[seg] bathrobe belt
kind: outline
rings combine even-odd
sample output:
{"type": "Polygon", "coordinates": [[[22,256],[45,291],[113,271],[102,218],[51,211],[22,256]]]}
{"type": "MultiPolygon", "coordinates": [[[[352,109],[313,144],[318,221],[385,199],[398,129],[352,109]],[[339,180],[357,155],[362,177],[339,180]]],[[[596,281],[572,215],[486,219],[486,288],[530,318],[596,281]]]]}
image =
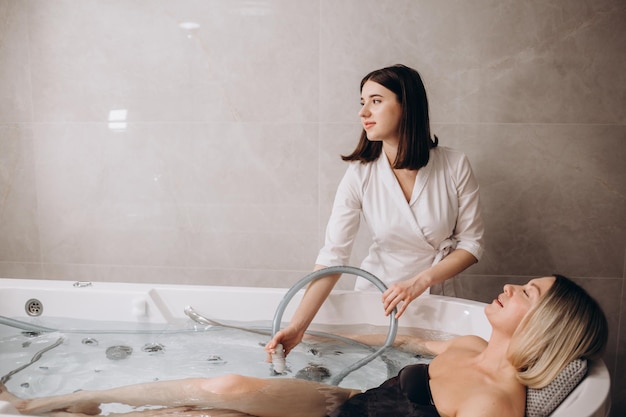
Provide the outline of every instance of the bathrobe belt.
{"type": "MultiPolygon", "coordinates": [[[[452,237],[442,241],[437,249],[436,255],[432,264],[433,266],[437,264],[453,251],[455,250],[457,245],[457,240],[452,237]]],[[[429,288],[431,294],[451,296],[456,296],[456,291],[455,291],[452,279],[450,279],[443,282],[435,284],[429,288]]]]}

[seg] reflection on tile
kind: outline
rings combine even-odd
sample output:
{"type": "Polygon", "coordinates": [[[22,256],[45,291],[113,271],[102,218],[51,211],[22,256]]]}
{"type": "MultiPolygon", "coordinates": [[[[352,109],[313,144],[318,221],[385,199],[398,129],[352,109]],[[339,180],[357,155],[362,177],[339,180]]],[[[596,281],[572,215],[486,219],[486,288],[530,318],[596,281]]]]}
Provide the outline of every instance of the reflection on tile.
{"type": "Polygon", "coordinates": [[[254,12],[250,7],[251,3],[213,1],[201,2],[140,2],[124,5],[120,3],[101,4],[92,2],[56,4],[39,2],[29,10],[32,66],[38,69],[33,75],[35,116],[37,121],[104,121],[113,105],[128,110],[128,121],[254,121],[259,122],[308,121],[317,120],[317,30],[318,2],[295,2],[275,0],[267,2],[268,13],[254,12]],[[198,26],[191,31],[179,25],[190,20],[198,26]]]}
{"type": "MultiPolygon", "coordinates": [[[[263,267],[276,258],[278,268],[285,256],[283,249],[292,252],[302,247],[288,241],[316,235],[317,229],[317,161],[309,157],[316,149],[316,130],[307,126],[283,124],[278,131],[275,125],[221,124],[203,125],[132,125],[123,133],[111,132],[105,124],[63,124],[36,128],[37,179],[41,190],[38,204],[42,209],[40,222],[43,257],[45,262],[175,266],[197,265],[199,258],[218,262],[217,267],[229,257],[231,264],[241,262],[246,267],[263,267]],[[203,253],[212,251],[206,244],[219,246],[222,251],[232,247],[232,254],[213,257],[203,253]],[[247,246],[246,257],[242,261],[236,251],[247,246]],[[265,239],[278,240],[278,248],[264,243],[265,239]],[[67,155],[79,155],[68,160],[67,155]]],[[[287,268],[303,264],[312,265],[314,254],[304,257],[291,253],[287,268]]]]}

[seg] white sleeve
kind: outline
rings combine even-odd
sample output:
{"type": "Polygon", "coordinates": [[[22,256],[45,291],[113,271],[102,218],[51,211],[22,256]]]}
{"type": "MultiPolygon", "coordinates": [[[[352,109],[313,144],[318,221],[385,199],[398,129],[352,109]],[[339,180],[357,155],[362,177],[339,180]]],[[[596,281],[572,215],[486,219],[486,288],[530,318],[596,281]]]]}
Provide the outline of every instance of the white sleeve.
{"type": "Polygon", "coordinates": [[[351,163],[337,189],[332,211],[326,228],[325,241],[324,247],[320,250],[315,264],[327,266],[341,266],[348,265],[354,241],[359,228],[362,208],[362,198],[363,182],[358,163],[351,163]]]}
{"type": "Polygon", "coordinates": [[[484,223],[482,217],[478,183],[474,175],[468,159],[465,155],[463,155],[453,169],[459,204],[459,211],[453,237],[457,240],[457,249],[463,249],[469,252],[479,260],[484,253],[484,243],[483,239],[484,231],[484,223]]]}

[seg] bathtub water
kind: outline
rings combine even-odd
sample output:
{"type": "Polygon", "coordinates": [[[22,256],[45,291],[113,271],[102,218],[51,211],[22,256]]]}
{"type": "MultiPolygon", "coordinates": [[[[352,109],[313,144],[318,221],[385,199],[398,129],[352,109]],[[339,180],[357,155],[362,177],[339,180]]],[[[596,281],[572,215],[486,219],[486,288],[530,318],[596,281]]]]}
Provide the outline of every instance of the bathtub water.
{"type": "MultiPolygon", "coordinates": [[[[279,376],[265,360],[265,354],[261,347],[269,338],[269,334],[254,333],[218,326],[204,327],[187,322],[181,326],[169,326],[161,330],[134,325],[135,331],[124,331],[123,323],[106,322],[106,327],[92,321],[59,319],[44,323],[73,331],[40,333],[8,328],[9,336],[0,337],[0,350],[3,360],[0,364],[0,375],[7,375],[15,369],[17,364],[28,364],[32,357],[43,348],[54,347],[46,352],[35,362],[10,376],[6,384],[11,392],[23,398],[58,395],[79,389],[94,390],[154,381],[198,377],[213,377],[230,373],[236,373],[268,378],[301,378],[328,382],[342,370],[370,353],[371,349],[359,344],[348,344],[342,340],[326,339],[307,340],[294,349],[287,359],[287,370],[279,376]]],[[[346,387],[365,389],[378,385],[386,378],[396,374],[405,364],[424,362],[426,358],[417,358],[413,355],[395,350],[388,350],[385,354],[347,375],[340,384],[346,387]]],[[[103,406],[103,412],[128,412],[133,408],[117,404],[103,406]]]]}
{"type": "MultiPolygon", "coordinates": [[[[271,322],[277,307],[288,289],[273,288],[219,287],[86,282],[76,283],[65,281],[0,279],[0,316],[31,322],[62,317],[101,322],[121,322],[129,329],[150,327],[164,329],[189,320],[184,313],[185,307],[192,306],[204,316],[232,324],[261,325],[271,322]],[[34,318],[28,315],[27,311],[41,315],[34,318]]],[[[472,301],[432,295],[425,295],[414,301],[399,321],[401,331],[424,329],[454,334],[474,334],[488,339],[490,327],[483,313],[484,304],[472,301]]],[[[365,293],[346,291],[334,291],[314,320],[314,328],[325,331],[341,325],[371,325],[385,329],[391,321],[381,313],[379,292],[365,293]]],[[[609,374],[603,362],[598,361],[591,364],[588,376],[553,413],[553,417],[607,417],[609,410],[609,374]]],[[[283,314],[283,321],[289,321],[299,302],[303,292],[298,292],[283,314]]],[[[0,402],[0,417],[13,416],[17,414],[9,404],[0,402]]],[[[258,347],[259,355],[263,355],[262,348],[258,347]]],[[[0,352],[1,363],[5,360],[0,352]]]]}
{"type": "MultiPolygon", "coordinates": [[[[91,390],[165,379],[178,379],[186,377],[212,377],[229,373],[238,373],[259,377],[292,377],[298,374],[306,378],[306,369],[314,365],[313,373],[328,369],[328,375],[323,382],[331,383],[342,371],[374,350],[359,343],[347,343],[342,339],[306,339],[287,357],[287,370],[278,375],[272,366],[265,361],[265,354],[261,348],[269,339],[269,324],[258,328],[268,329],[264,335],[220,326],[197,326],[191,323],[182,327],[169,325],[163,329],[133,325],[132,329],[115,322],[96,322],[63,319],[49,320],[32,320],[40,326],[66,330],[42,332],[22,329],[29,323],[20,321],[21,329],[5,325],[0,327],[0,375],[12,392],[25,398],[55,395],[81,388],[91,390]],[[39,359],[29,363],[37,355],[39,359]]],[[[341,386],[364,389],[377,385],[387,378],[396,374],[404,364],[421,362],[426,359],[391,349],[369,363],[351,372],[339,382],[341,386]]],[[[351,326],[350,333],[384,333],[386,329],[380,328],[373,330],[371,326],[351,326]]],[[[334,326],[325,330],[336,333],[342,331],[334,326]]]]}

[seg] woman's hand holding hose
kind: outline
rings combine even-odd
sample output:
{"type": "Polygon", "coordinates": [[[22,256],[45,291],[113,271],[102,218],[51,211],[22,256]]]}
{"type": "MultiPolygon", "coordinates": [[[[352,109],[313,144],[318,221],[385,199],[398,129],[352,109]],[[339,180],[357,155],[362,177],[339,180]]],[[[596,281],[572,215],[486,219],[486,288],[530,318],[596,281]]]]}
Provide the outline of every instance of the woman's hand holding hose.
{"type": "Polygon", "coordinates": [[[265,345],[265,349],[268,354],[267,357],[267,362],[271,362],[271,355],[275,353],[277,347],[280,343],[284,350],[284,355],[287,356],[292,349],[300,343],[303,338],[305,332],[304,330],[300,331],[293,326],[289,325],[283,329],[279,330],[269,342],[265,345]]]}

